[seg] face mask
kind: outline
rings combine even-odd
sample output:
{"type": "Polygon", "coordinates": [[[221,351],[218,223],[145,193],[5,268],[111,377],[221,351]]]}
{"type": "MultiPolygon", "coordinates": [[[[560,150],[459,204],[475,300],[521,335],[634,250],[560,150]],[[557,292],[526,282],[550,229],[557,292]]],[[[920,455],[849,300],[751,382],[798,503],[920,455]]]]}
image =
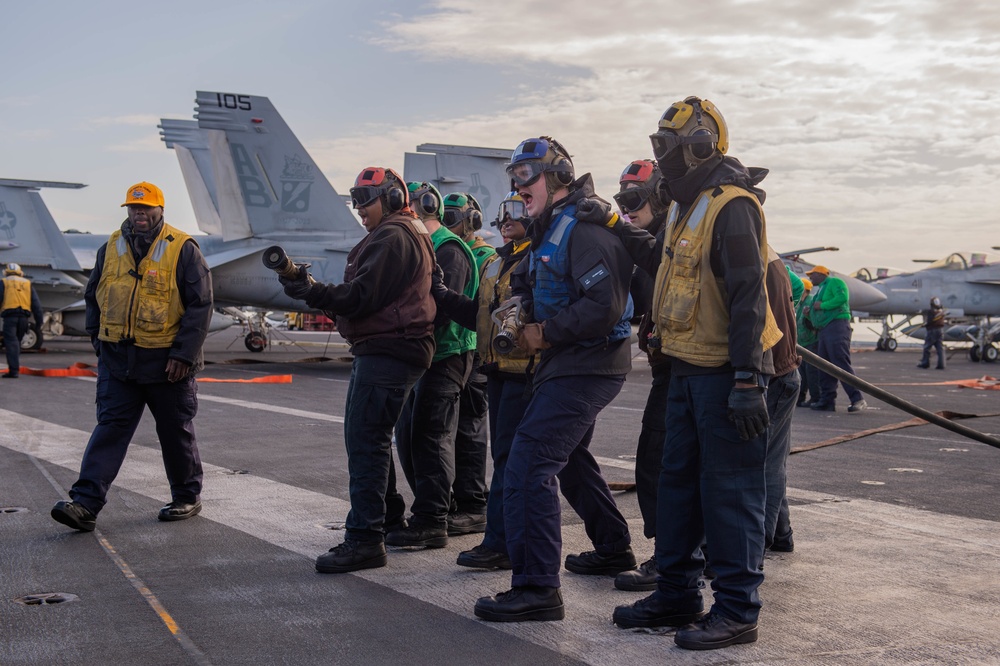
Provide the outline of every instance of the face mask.
{"type": "Polygon", "coordinates": [[[665,159],[657,162],[664,179],[668,181],[674,180],[681,177],[687,173],[688,168],[684,160],[682,147],[678,147],[673,150],[667,155],[665,159]]]}

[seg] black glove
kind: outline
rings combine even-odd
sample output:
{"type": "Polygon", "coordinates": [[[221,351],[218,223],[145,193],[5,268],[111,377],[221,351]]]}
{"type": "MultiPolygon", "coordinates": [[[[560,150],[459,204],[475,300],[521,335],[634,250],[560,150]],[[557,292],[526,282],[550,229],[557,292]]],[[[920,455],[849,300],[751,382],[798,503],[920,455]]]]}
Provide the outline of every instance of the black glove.
{"type": "Polygon", "coordinates": [[[576,205],[576,218],[581,221],[592,224],[606,224],[611,215],[611,206],[608,202],[596,197],[590,197],[579,200],[576,205]]]}
{"type": "Polygon", "coordinates": [[[283,285],[285,294],[292,298],[298,300],[304,300],[315,283],[310,277],[308,272],[304,266],[298,266],[298,276],[294,279],[290,279],[282,275],[278,276],[279,282],[283,285]]]}
{"type": "Polygon", "coordinates": [[[439,264],[435,263],[432,273],[432,279],[430,292],[436,303],[440,304],[443,297],[447,295],[448,289],[444,282],[444,273],[439,264]]]}
{"type": "Polygon", "coordinates": [[[748,388],[733,387],[728,400],[728,418],[735,424],[741,440],[750,440],[765,432],[769,424],[769,420],[764,389],[756,387],[748,388]]]}

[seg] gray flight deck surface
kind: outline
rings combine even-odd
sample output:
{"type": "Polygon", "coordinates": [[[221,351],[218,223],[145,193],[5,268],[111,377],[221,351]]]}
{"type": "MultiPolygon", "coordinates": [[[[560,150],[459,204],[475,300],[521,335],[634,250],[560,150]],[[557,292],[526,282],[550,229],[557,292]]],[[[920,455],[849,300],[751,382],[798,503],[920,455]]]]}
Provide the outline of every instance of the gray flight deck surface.
{"type": "MultiPolygon", "coordinates": [[[[347,361],[302,362],[313,357],[347,358],[343,346],[323,347],[327,333],[275,333],[272,339],[309,341],[310,346],[275,346],[259,355],[246,352],[234,328],[209,337],[205,378],[240,379],[291,373],[292,384],[201,383],[197,428],[205,472],[202,515],[184,522],[159,523],[155,512],[169,497],[152,420],[147,412],[94,533],[76,533],[50,520],[49,509],[73,483],[95,417],[93,379],[24,376],[0,385],[0,664],[142,664],[629,664],[1000,664],[1000,451],[929,425],[893,431],[790,456],[788,485],[796,552],[765,557],[759,642],[718,651],[686,652],[674,646],[671,633],[619,630],[609,622],[613,608],[645,595],[614,590],[612,578],[563,574],[564,622],[495,624],[473,618],[475,598],[509,588],[509,572],[484,572],[455,566],[456,553],[480,543],[478,535],[453,538],[444,550],[390,550],[388,567],[345,575],[315,574],[313,559],[343,538],[341,527],[349,507],[342,421],[350,365],[347,361]],[[21,605],[15,599],[42,593],[67,593],[78,599],[50,605],[21,605]],[[222,363],[249,357],[254,363],[222,363]]],[[[1000,413],[1000,393],[928,383],[998,374],[1000,365],[972,364],[959,352],[944,371],[917,370],[914,349],[891,353],[864,351],[853,356],[858,375],[924,407],[979,414],[1000,413]]],[[[622,393],[601,416],[592,448],[610,481],[632,481],[631,465],[650,376],[639,355],[622,393]]],[[[795,409],[793,447],[912,418],[869,397],[873,410],[848,415],[842,391],[837,414],[795,409]]],[[[85,341],[56,338],[46,343],[47,352],[21,356],[24,368],[61,368],[94,360],[85,341]]],[[[634,492],[614,493],[632,528],[634,549],[640,562],[652,553],[652,543],[644,539],[634,492]]],[[[564,505],[563,554],[590,549],[578,518],[564,505]]],[[[1000,416],[962,422],[981,431],[1000,434],[1000,416]]]]}

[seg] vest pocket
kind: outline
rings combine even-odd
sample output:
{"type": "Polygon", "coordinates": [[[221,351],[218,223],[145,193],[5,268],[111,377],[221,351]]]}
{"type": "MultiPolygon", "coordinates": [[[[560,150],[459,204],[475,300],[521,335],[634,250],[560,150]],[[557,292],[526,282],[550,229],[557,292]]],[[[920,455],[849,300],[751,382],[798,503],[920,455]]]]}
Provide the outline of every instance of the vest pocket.
{"type": "Polygon", "coordinates": [[[659,314],[659,322],[666,331],[681,332],[692,330],[696,318],[699,293],[698,281],[680,279],[675,276],[670,282],[664,297],[662,307],[659,314]]]}
{"type": "Polygon", "coordinates": [[[139,301],[139,307],[136,318],[136,328],[139,330],[152,333],[159,333],[165,331],[168,317],[168,301],[164,300],[155,300],[148,298],[139,301]]]}
{"type": "Polygon", "coordinates": [[[671,264],[671,270],[666,283],[662,306],[659,315],[659,321],[666,330],[677,332],[690,331],[694,326],[700,292],[700,260],[701,254],[700,243],[694,242],[684,248],[676,248],[671,264]]]}

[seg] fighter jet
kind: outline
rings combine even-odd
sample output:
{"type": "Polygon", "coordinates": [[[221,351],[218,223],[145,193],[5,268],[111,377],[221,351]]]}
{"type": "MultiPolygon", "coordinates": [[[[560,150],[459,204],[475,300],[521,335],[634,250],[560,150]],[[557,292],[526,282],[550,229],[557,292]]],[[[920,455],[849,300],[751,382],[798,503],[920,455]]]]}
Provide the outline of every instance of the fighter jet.
{"type": "Polygon", "coordinates": [[[967,318],[974,321],[965,325],[965,338],[973,343],[969,352],[970,360],[995,362],[1000,354],[993,340],[991,317],[1000,316],[1000,257],[983,252],[954,252],[920,270],[882,277],[868,284],[885,295],[885,299],[866,308],[866,315],[878,319],[883,325],[878,348],[892,351],[896,349],[895,331],[903,329],[913,317],[929,307],[930,299],[938,296],[951,319],[967,318]],[[887,324],[890,315],[903,315],[905,320],[891,327],[887,324]]]}
{"type": "MultiPolygon", "coordinates": [[[[87,277],[59,229],[39,193],[40,188],[81,189],[85,184],[47,181],[0,179],[0,263],[20,263],[26,277],[30,279],[46,312],[81,309],[87,277]]],[[[45,322],[36,322],[21,340],[22,348],[27,350],[40,348],[43,338],[39,331],[45,322]]]]}
{"type": "MultiPolygon", "coordinates": [[[[845,281],[848,287],[849,299],[849,304],[852,311],[863,311],[885,299],[884,295],[869,284],[853,275],[847,275],[831,269],[830,274],[845,281]]],[[[816,247],[779,253],[779,256],[788,268],[801,277],[805,277],[816,264],[812,264],[801,259],[801,255],[824,251],[838,251],[837,247],[816,247]]]]}
{"type": "MultiPolygon", "coordinates": [[[[304,311],[303,302],[287,298],[274,273],[264,267],[259,256],[266,247],[280,244],[294,262],[310,264],[310,271],[318,281],[339,282],[343,276],[347,254],[367,233],[266,96],[200,91],[196,93],[195,121],[164,119],[160,122],[161,138],[176,153],[200,230],[207,235],[196,237],[212,271],[215,302],[217,306],[260,309],[254,316],[239,313],[251,327],[243,342],[253,352],[266,348],[268,323],[264,315],[267,310],[304,311]]],[[[426,144],[405,156],[404,178],[435,183],[444,194],[454,191],[474,192],[486,210],[490,204],[501,201],[507,190],[504,169],[510,150],[426,144]]],[[[81,265],[91,267],[106,235],[65,235],[81,265]]]]}

